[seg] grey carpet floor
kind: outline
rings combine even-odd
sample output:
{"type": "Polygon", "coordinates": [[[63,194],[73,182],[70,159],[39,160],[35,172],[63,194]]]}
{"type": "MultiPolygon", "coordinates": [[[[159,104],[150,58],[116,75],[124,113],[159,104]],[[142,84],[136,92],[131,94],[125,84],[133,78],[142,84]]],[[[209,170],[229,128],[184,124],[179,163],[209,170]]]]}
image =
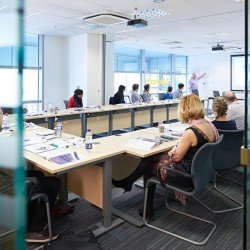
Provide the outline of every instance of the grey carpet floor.
{"type": "MultiPolygon", "coordinates": [[[[138,228],[126,222],[121,226],[98,238],[103,250],[118,249],[177,249],[184,250],[193,249],[243,249],[243,210],[235,211],[222,214],[215,214],[207,210],[200,205],[192,198],[188,198],[186,206],[182,206],[176,202],[171,203],[172,207],[212,221],[217,224],[217,229],[211,238],[205,246],[195,246],[191,244],[160,232],[146,227],[138,228]]],[[[165,209],[164,198],[161,194],[161,189],[156,193],[155,202],[155,218],[153,224],[191,238],[201,240],[211,227],[209,226],[183,217],[175,214],[165,209]]],[[[53,229],[54,233],[58,233],[67,232],[72,230],[76,231],[88,229],[95,229],[97,224],[101,224],[102,215],[101,210],[83,200],[74,201],[75,207],[74,212],[58,219],[53,219],[53,229]]],[[[137,210],[143,206],[143,189],[134,186],[131,192],[123,194],[122,189],[113,189],[113,206],[118,209],[140,219],[137,210]]],[[[215,208],[224,208],[234,206],[234,204],[212,190],[212,184],[198,197],[215,208]]],[[[220,179],[219,178],[220,188],[238,200],[243,202],[243,188],[239,186],[220,179]]],[[[13,247],[6,247],[11,240],[11,236],[0,240],[0,250],[11,249],[13,247]]],[[[234,172],[230,177],[243,183],[243,174],[234,172]]],[[[37,249],[40,245],[32,244],[28,245],[29,250],[37,249]]]]}

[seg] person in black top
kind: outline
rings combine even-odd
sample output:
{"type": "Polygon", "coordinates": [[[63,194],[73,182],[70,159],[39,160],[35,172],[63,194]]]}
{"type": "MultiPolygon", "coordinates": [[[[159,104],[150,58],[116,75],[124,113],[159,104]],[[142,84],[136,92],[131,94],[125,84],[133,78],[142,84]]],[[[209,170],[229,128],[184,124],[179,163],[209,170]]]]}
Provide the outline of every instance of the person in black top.
{"type": "Polygon", "coordinates": [[[124,96],[125,87],[124,85],[120,85],[118,89],[118,91],[114,96],[113,100],[113,104],[120,104],[125,103],[124,96]]]}
{"type": "Polygon", "coordinates": [[[220,97],[219,97],[214,100],[214,102],[212,108],[215,115],[215,120],[213,121],[212,122],[217,129],[224,130],[237,130],[236,122],[235,121],[228,118],[227,115],[228,105],[224,98],[220,97]]]}
{"type": "MultiPolygon", "coordinates": [[[[219,137],[218,132],[214,125],[209,121],[205,119],[205,113],[203,105],[198,96],[193,94],[188,95],[181,98],[179,106],[179,115],[181,122],[190,125],[184,132],[177,145],[172,148],[168,153],[159,154],[155,156],[144,158],[133,172],[127,177],[119,181],[112,179],[112,183],[116,187],[122,188],[126,191],[130,191],[134,182],[143,175],[145,185],[149,177],[156,176],[160,179],[162,183],[170,183],[174,185],[181,186],[189,190],[193,190],[194,186],[191,178],[176,174],[168,170],[168,168],[172,168],[190,176],[191,172],[191,166],[193,158],[196,153],[205,143],[217,141],[219,137]]],[[[153,202],[156,185],[149,186],[147,205],[147,212],[146,216],[151,220],[154,215],[153,202]]],[[[175,196],[182,204],[186,203],[185,195],[175,191],[175,196]]],[[[143,211],[139,209],[139,214],[142,215],[143,211]]]]}

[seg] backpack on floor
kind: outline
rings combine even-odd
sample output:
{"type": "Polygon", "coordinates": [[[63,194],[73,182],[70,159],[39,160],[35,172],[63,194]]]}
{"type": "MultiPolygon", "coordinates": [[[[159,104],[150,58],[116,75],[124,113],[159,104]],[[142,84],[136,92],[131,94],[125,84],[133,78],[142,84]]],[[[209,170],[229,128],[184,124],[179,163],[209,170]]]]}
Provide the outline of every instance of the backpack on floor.
{"type": "Polygon", "coordinates": [[[56,239],[45,244],[43,248],[45,250],[73,250],[71,249],[78,250],[100,250],[102,249],[97,239],[91,230],[87,230],[89,231],[82,231],[78,233],[76,233],[72,231],[64,234],[60,234],[57,239],[56,239]]]}

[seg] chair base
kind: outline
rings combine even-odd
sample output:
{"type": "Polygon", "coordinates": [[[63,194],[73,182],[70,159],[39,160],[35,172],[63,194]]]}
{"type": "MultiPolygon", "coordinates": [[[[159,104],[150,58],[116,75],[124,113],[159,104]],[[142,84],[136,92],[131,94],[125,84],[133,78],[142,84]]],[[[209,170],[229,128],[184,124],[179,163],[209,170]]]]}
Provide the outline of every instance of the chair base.
{"type": "MultiPolygon", "coordinates": [[[[216,173],[216,175],[228,181],[238,185],[244,187],[244,184],[238,182],[228,178],[220,174],[216,173]]],[[[239,171],[235,170],[233,171],[240,173],[239,171]]]]}
{"type": "MultiPolygon", "coordinates": [[[[209,232],[205,239],[202,241],[195,241],[179,235],[171,232],[152,225],[147,222],[146,217],[146,208],[148,192],[148,182],[147,185],[145,192],[144,206],[143,215],[143,221],[146,226],[154,229],[177,238],[188,242],[197,245],[205,245],[207,242],[209,240],[216,229],[216,224],[212,222],[195,216],[182,212],[176,210],[171,208],[169,205],[166,196],[166,206],[169,210],[173,212],[187,217],[192,218],[196,220],[201,221],[212,226],[212,228],[209,232]]],[[[151,183],[156,183],[155,181],[151,183]]]]}
{"type": "MultiPolygon", "coordinates": [[[[220,210],[215,210],[210,207],[203,202],[201,201],[195,197],[192,197],[203,206],[210,211],[214,213],[220,214],[221,213],[229,212],[243,209],[244,207],[244,205],[235,199],[218,189],[217,187],[216,176],[218,176],[216,175],[221,176],[216,173],[214,180],[214,189],[221,194],[238,205],[239,205],[239,206],[232,208],[220,210]]],[[[229,181],[231,181],[230,179],[229,181]]]]}

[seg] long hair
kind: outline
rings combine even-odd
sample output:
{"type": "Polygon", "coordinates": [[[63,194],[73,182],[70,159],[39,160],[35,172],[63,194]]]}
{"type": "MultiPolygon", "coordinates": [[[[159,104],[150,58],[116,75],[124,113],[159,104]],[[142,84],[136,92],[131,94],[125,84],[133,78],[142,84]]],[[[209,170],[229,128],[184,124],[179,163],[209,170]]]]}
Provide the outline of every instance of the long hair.
{"type": "Polygon", "coordinates": [[[79,89],[76,89],[74,92],[74,99],[76,103],[76,106],[79,107],[83,107],[82,98],[79,98],[78,95],[83,95],[83,90],[79,89]]]}

